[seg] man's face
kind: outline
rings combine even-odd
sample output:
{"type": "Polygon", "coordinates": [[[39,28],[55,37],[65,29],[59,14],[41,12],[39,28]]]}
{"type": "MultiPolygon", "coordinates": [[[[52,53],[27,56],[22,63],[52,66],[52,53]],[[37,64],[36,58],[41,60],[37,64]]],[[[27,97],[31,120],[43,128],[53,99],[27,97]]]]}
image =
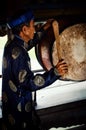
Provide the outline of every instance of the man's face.
{"type": "Polygon", "coordinates": [[[33,39],[35,31],[34,20],[31,20],[29,28],[29,36],[30,40],[33,39]]]}
{"type": "Polygon", "coordinates": [[[33,39],[35,31],[34,20],[31,20],[29,26],[23,26],[22,33],[23,31],[23,37],[24,41],[28,42],[29,40],[33,39]]]}

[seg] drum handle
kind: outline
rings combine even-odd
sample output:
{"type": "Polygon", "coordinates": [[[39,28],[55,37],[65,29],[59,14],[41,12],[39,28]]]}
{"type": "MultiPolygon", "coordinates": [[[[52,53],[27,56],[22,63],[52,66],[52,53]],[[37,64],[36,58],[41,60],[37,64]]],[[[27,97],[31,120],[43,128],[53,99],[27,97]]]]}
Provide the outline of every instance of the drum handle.
{"type": "Polygon", "coordinates": [[[62,59],[61,56],[61,52],[60,54],[61,48],[60,47],[60,43],[59,30],[59,25],[57,21],[55,21],[57,20],[53,21],[52,25],[53,29],[56,42],[57,49],[58,59],[61,60],[62,59]]]}

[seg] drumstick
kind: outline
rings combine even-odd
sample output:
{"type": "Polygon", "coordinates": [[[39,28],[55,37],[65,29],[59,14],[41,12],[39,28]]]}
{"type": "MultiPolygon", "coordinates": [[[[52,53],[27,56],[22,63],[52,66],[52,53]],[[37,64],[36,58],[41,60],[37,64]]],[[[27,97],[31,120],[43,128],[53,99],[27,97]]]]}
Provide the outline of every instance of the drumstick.
{"type": "Polygon", "coordinates": [[[44,25],[43,24],[43,29],[46,31],[51,25],[54,20],[55,19],[49,19],[49,21],[48,19],[44,25]]]}
{"type": "MultiPolygon", "coordinates": [[[[59,61],[58,62],[63,60],[61,56],[61,52],[60,43],[59,30],[59,26],[57,21],[55,20],[52,24],[55,37],[57,50],[57,53],[59,61]]],[[[61,78],[61,79],[65,79],[65,73],[61,78]]]]}
{"type": "Polygon", "coordinates": [[[59,26],[57,21],[55,19],[55,22],[54,20],[52,24],[53,28],[54,34],[56,42],[57,49],[58,59],[61,60],[62,58],[61,59],[61,54],[60,50],[61,52],[60,43],[59,30],[59,26]]]}

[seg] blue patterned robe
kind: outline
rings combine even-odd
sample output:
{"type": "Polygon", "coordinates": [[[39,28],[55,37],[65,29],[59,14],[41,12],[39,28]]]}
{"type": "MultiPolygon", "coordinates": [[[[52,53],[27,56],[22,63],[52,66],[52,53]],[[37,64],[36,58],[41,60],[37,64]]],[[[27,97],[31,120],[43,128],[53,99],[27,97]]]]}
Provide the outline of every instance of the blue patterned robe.
{"type": "MultiPolygon", "coordinates": [[[[9,130],[10,130],[10,127],[18,126],[20,130],[20,125],[22,126],[21,128],[25,128],[27,125],[28,124],[30,125],[32,121],[32,109],[33,105],[32,98],[32,92],[43,88],[48,86],[58,79],[60,77],[54,72],[54,68],[53,68],[49,71],[42,74],[36,74],[35,76],[31,70],[30,63],[30,58],[27,49],[23,40],[18,37],[15,36],[13,40],[8,44],[7,43],[4,49],[3,59],[2,74],[2,102],[3,118],[4,122],[6,122],[8,126],[9,130]]],[[[15,127],[16,130],[16,128],[18,129],[17,127],[15,127]]]]}

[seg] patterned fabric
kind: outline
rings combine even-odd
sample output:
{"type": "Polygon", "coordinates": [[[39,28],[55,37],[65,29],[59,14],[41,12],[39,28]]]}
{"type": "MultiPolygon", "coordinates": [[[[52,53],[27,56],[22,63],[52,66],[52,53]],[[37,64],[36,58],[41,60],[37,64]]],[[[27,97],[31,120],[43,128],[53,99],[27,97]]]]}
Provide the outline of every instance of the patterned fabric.
{"type": "Polygon", "coordinates": [[[21,129],[30,130],[27,128],[32,128],[31,123],[32,125],[32,113],[33,107],[32,96],[32,92],[43,88],[48,86],[58,79],[58,76],[54,73],[54,69],[53,68],[49,71],[42,74],[38,74],[34,75],[32,71],[31,72],[30,58],[26,48],[25,47],[25,43],[19,38],[15,36],[15,37],[9,44],[5,46],[4,51],[3,58],[2,75],[3,75],[2,80],[2,106],[3,118],[6,128],[8,125],[8,129],[10,130],[9,125],[12,129],[14,128],[20,130],[21,127],[21,129]],[[7,123],[7,126],[6,125],[7,123]],[[25,129],[26,128],[28,129],[25,129]]]}

